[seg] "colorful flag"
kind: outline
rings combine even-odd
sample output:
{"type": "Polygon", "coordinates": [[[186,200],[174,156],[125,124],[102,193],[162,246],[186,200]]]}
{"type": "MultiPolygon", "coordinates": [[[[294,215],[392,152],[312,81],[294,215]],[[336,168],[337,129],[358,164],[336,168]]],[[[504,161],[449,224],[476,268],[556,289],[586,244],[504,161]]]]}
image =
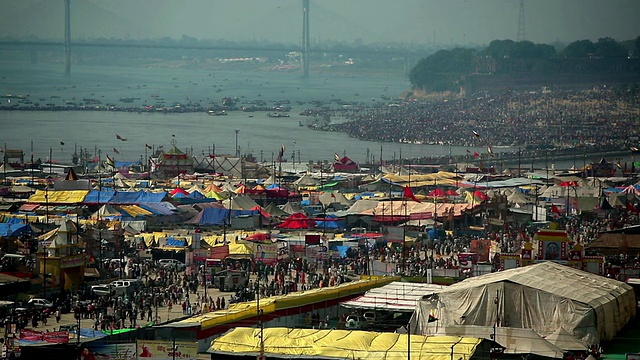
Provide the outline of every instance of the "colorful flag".
{"type": "Polygon", "coordinates": [[[472,131],[474,136],[477,138],[481,137],[480,136],[480,134],[474,130],[472,131]]]}
{"type": "Polygon", "coordinates": [[[116,138],[119,140],[123,141],[127,141],[127,138],[125,138],[118,134],[116,134],[116,138]]]}
{"type": "Polygon", "coordinates": [[[118,149],[114,147],[113,149],[114,153],[119,154],[120,154],[119,150],[118,149]]]}
{"type": "Polygon", "coordinates": [[[403,196],[405,198],[407,198],[419,203],[421,202],[416,198],[411,189],[409,186],[405,186],[403,196]]]}
{"type": "Polygon", "coordinates": [[[340,158],[341,159],[339,155],[336,153],[334,153],[334,158],[335,162],[340,162],[340,158]]]}
{"type": "Polygon", "coordinates": [[[488,154],[492,157],[494,156],[494,153],[491,146],[489,144],[487,147],[488,154]]]}
{"type": "Polygon", "coordinates": [[[633,213],[638,214],[640,212],[631,202],[627,202],[626,205],[626,210],[633,213]]]}
{"type": "Polygon", "coordinates": [[[467,154],[468,153],[471,153],[469,149],[466,149],[467,154]]]}
{"type": "Polygon", "coordinates": [[[479,157],[479,153],[476,151],[474,151],[474,155],[473,153],[474,157],[479,157]]]}
{"type": "Polygon", "coordinates": [[[114,160],[108,155],[107,154],[107,159],[105,161],[105,165],[115,168],[116,168],[116,166],[114,160]]]}
{"type": "Polygon", "coordinates": [[[148,144],[145,144],[145,147],[148,149],[152,149],[152,146],[148,144]]]}
{"type": "Polygon", "coordinates": [[[277,161],[280,162],[281,162],[283,157],[286,150],[286,148],[284,144],[283,144],[280,149],[278,154],[277,161]]]}

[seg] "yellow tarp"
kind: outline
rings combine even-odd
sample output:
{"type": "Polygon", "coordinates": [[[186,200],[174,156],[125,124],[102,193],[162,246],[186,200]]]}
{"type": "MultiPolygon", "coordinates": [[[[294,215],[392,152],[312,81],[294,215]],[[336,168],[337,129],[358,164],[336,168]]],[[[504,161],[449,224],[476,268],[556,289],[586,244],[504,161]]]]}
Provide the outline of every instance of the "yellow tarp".
{"type": "Polygon", "coordinates": [[[30,203],[38,203],[42,204],[47,202],[47,199],[44,198],[47,194],[49,203],[58,204],[75,204],[82,203],[89,191],[85,190],[68,190],[62,191],[50,190],[46,193],[45,190],[37,190],[36,193],[31,196],[28,201],[30,203]]]}
{"type": "Polygon", "coordinates": [[[122,207],[121,205],[121,210],[133,217],[146,216],[153,215],[153,213],[136,205],[123,205],[122,207]]]}
{"type": "Polygon", "coordinates": [[[385,174],[384,178],[394,183],[405,185],[412,187],[416,187],[440,185],[456,185],[462,178],[457,177],[455,173],[440,171],[436,173],[420,175],[412,174],[411,176],[405,175],[385,174]]]}
{"type": "MultiPolygon", "coordinates": [[[[318,357],[322,358],[391,360],[400,359],[442,360],[459,359],[469,359],[483,339],[448,336],[430,336],[372,332],[366,331],[338,330],[295,329],[283,328],[265,328],[263,332],[264,352],[268,355],[272,354],[277,356],[290,358],[303,357],[307,358],[318,357]]],[[[242,356],[252,356],[260,352],[260,329],[254,328],[236,328],[214,340],[207,352],[217,354],[226,354],[242,356]]]]}
{"type": "MultiPolygon", "coordinates": [[[[264,314],[272,313],[278,310],[297,307],[359,293],[363,293],[372,288],[378,287],[399,279],[398,277],[381,277],[371,276],[370,279],[359,280],[354,282],[344,283],[334,287],[308,290],[303,292],[292,293],[285,295],[277,296],[261,299],[261,303],[260,307],[264,314]]],[[[242,303],[233,304],[226,310],[222,310],[211,312],[173,323],[177,328],[199,323],[202,331],[212,327],[256,316],[256,306],[255,302],[244,302],[242,303]]]]}

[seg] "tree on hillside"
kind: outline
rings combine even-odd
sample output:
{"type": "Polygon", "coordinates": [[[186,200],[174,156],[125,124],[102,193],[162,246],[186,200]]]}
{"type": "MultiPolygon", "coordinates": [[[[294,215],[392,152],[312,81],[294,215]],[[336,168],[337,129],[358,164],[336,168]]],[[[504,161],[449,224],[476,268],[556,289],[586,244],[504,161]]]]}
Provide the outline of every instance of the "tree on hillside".
{"type": "Polygon", "coordinates": [[[425,89],[432,91],[439,91],[454,90],[462,75],[469,74],[475,53],[472,49],[457,48],[452,50],[441,50],[426,58],[421,59],[415,67],[410,71],[409,78],[411,83],[414,88],[425,89]]]}
{"type": "Polygon", "coordinates": [[[596,48],[595,55],[603,57],[625,57],[629,54],[626,48],[613,39],[609,37],[604,38],[600,38],[596,44],[595,43],[596,48]]]}
{"type": "Polygon", "coordinates": [[[527,58],[531,59],[536,58],[548,58],[554,56],[556,52],[553,46],[545,44],[536,44],[530,41],[525,41],[515,42],[512,40],[493,40],[483,52],[483,55],[492,57],[493,58],[527,58]]]}
{"type": "Polygon", "coordinates": [[[640,56],[640,36],[638,36],[635,40],[635,54],[636,56],[640,56]]]}
{"type": "Polygon", "coordinates": [[[589,56],[589,54],[594,54],[596,49],[595,45],[592,41],[588,40],[580,40],[571,43],[566,47],[562,53],[565,57],[572,58],[580,58],[589,56]]]}

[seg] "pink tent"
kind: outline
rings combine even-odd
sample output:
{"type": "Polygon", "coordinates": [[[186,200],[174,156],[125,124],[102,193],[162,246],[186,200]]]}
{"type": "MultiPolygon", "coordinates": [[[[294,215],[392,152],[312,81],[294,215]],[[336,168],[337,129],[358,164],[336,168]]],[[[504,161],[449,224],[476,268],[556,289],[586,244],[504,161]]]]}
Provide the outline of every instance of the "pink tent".
{"type": "Polygon", "coordinates": [[[310,219],[302,213],[294,213],[284,220],[284,222],[277,226],[277,228],[288,229],[307,229],[311,228],[315,225],[315,221],[310,219]]]}
{"type": "Polygon", "coordinates": [[[170,192],[170,194],[173,198],[174,197],[178,194],[183,194],[181,195],[189,196],[190,194],[188,192],[181,188],[177,188],[170,192]]]}
{"type": "Polygon", "coordinates": [[[447,190],[445,194],[448,196],[459,196],[459,194],[454,190],[450,189],[448,190],[447,190]]]}
{"type": "Polygon", "coordinates": [[[446,196],[445,192],[441,189],[440,188],[436,188],[436,189],[431,191],[428,195],[428,196],[433,197],[442,197],[446,196]]]}

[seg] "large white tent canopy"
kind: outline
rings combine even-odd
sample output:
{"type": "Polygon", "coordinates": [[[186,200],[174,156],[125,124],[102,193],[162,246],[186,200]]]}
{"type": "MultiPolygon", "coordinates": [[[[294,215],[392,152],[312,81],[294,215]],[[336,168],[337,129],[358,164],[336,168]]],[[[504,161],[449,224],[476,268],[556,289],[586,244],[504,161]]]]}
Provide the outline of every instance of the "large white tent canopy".
{"type": "Polygon", "coordinates": [[[544,336],[550,335],[561,327],[573,334],[576,338],[586,344],[597,344],[604,340],[610,340],[635,316],[636,308],[634,291],[628,284],[552,262],[548,261],[537,264],[470,278],[452,285],[421,301],[412,320],[412,324],[418,333],[425,335],[433,331],[428,321],[429,314],[435,311],[438,326],[465,325],[494,326],[532,329],[544,336]]]}
{"type": "Polygon", "coordinates": [[[424,296],[432,294],[445,288],[445,286],[432,284],[421,283],[393,282],[384,286],[368,290],[364,295],[343,303],[341,305],[346,308],[373,310],[395,311],[402,312],[413,312],[420,299],[424,296]]]}

